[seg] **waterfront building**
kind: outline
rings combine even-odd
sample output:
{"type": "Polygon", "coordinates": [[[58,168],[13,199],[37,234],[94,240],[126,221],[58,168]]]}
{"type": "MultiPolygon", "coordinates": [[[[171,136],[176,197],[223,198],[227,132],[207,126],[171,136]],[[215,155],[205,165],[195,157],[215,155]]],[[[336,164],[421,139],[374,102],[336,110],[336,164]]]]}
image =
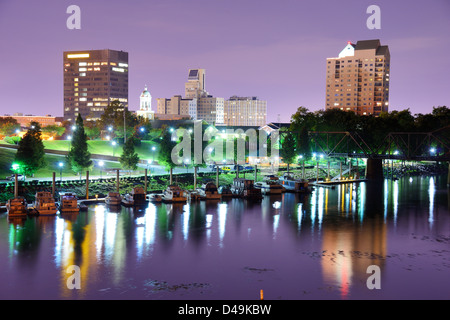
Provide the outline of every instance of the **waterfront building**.
{"type": "Polygon", "coordinates": [[[64,52],[63,56],[64,78],[64,119],[73,122],[80,113],[84,120],[98,120],[103,113],[105,109],[112,101],[117,100],[128,108],[128,53],[123,51],[118,51],[107,49],[102,50],[70,51],[64,52]]]}
{"type": "Polygon", "coordinates": [[[359,41],[355,44],[348,42],[344,49],[340,53],[338,57],[332,58],[327,58],[326,89],[326,109],[337,108],[341,110],[352,111],[360,115],[374,115],[378,116],[381,112],[388,112],[389,100],[390,60],[390,54],[388,46],[381,44],[379,39],[374,40],[365,40],[359,41]]]}

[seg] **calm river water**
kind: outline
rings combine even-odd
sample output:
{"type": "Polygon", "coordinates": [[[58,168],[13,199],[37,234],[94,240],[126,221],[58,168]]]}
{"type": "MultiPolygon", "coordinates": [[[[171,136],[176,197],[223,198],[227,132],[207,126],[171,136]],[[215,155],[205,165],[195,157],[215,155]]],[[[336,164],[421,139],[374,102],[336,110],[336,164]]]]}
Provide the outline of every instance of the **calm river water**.
{"type": "Polygon", "coordinates": [[[159,299],[168,300],[259,299],[263,289],[265,300],[336,299],[449,299],[450,251],[450,207],[446,176],[406,177],[396,181],[386,180],[380,184],[367,183],[340,185],[333,189],[317,188],[309,195],[303,197],[293,194],[265,197],[259,204],[236,199],[219,202],[196,202],[182,205],[150,204],[143,212],[123,207],[114,211],[101,204],[90,206],[88,211],[71,216],[40,217],[28,218],[24,221],[9,221],[6,214],[0,214],[0,299],[159,299]],[[372,275],[366,271],[371,264],[380,267],[380,289],[367,289],[367,279],[372,275]],[[80,289],[69,289],[67,285],[73,265],[80,267],[80,289]]]}

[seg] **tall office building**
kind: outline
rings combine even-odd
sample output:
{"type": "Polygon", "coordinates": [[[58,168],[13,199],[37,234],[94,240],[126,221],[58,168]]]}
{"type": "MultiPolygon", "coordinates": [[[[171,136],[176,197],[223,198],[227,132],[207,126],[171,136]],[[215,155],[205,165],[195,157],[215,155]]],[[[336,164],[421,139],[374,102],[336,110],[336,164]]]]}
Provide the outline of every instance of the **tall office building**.
{"type": "Polygon", "coordinates": [[[111,102],[118,99],[125,107],[128,107],[128,52],[106,49],[102,50],[70,51],[64,53],[63,59],[64,67],[64,120],[66,120],[74,122],[79,113],[86,120],[98,120],[103,113],[106,106],[111,102]]]}
{"type": "Polygon", "coordinates": [[[203,95],[207,95],[206,88],[206,84],[205,69],[189,69],[188,80],[189,81],[185,83],[185,96],[187,99],[198,98],[203,95]]]}
{"type": "Polygon", "coordinates": [[[224,104],[224,119],[225,125],[232,126],[262,126],[266,125],[267,107],[267,101],[260,100],[256,97],[240,97],[234,96],[226,100],[224,104]]]}
{"type": "Polygon", "coordinates": [[[380,40],[362,40],[353,45],[350,41],[336,58],[327,58],[326,91],[326,109],[337,108],[348,111],[352,111],[360,115],[374,115],[378,116],[381,112],[387,112],[389,105],[390,56],[389,47],[380,45],[380,40]]]}

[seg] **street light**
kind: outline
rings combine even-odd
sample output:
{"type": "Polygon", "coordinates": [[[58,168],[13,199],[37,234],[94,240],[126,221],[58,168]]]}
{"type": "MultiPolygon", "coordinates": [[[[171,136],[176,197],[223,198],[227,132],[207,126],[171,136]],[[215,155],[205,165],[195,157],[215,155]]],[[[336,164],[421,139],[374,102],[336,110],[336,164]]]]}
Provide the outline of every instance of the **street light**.
{"type": "Polygon", "coordinates": [[[59,162],[59,165],[58,163],[60,170],[60,181],[62,181],[62,169],[64,165],[64,163],[63,162],[59,162]]]}
{"type": "Polygon", "coordinates": [[[431,149],[430,147],[430,153],[434,154],[436,151],[436,149],[432,147],[431,149]]]}
{"type": "Polygon", "coordinates": [[[100,179],[102,179],[102,170],[104,163],[103,161],[99,161],[99,163],[98,163],[100,167],[100,179]]]}
{"type": "Polygon", "coordinates": [[[155,153],[156,147],[155,146],[152,146],[152,149],[153,153],[152,151],[153,155],[153,162],[155,157],[155,153]]]}

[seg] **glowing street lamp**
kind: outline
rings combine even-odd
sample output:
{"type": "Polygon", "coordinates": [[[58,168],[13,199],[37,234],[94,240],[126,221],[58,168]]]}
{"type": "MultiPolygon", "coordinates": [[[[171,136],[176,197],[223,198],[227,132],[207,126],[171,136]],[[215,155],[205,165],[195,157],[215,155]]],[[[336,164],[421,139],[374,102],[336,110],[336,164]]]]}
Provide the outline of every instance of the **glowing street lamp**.
{"type": "Polygon", "coordinates": [[[431,149],[430,147],[430,152],[431,154],[435,154],[436,150],[436,149],[432,147],[431,149]]]}

